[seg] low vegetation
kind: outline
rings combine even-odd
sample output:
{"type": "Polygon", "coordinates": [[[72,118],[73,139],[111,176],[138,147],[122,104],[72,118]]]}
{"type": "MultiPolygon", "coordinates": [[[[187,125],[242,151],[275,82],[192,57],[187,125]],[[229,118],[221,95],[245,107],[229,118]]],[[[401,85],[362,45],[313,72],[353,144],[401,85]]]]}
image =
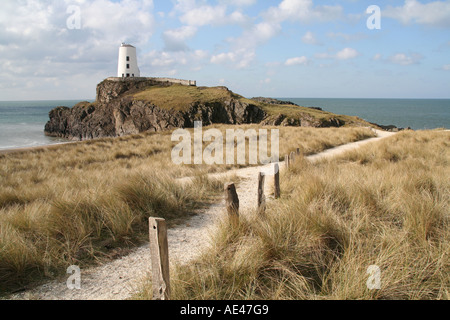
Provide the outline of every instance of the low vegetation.
{"type": "MultiPolygon", "coordinates": [[[[119,256],[147,238],[147,217],[154,216],[166,218],[170,225],[194,213],[195,209],[212,201],[223,187],[222,183],[206,178],[207,173],[227,170],[234,167],[230,165],[217,166],[197,165],[173,165],[171,161],[171,151],[176,142],[171,142],[171,132],[159,132],[117,138],[101,139],[12,153],[0,154],[0,290],[5,291],[21,288],[36,280],[54,277],[65,273],[67,267],[74,264],[82,266],[99,262],[119,256]],[[191,185],[179,184],[178,177],[194,177],[191,185]]],[[[281,155],[293,151],[295,147],[301,147],[307,153],[317,152],[330,147],[366,138],[374,135],[370,130],[362,128],[319,129],[287,127],[280,129],[281,155]]],[[[233,126],[214,126],[223,131],[233,126]]],[[[255,125],[241,128],[257,128],[255,125]]]]}
{"type": "Polygon", "coordinates": [[[338,121],[343,124],[353,125],[358,124],[362,124],[368,126],[374,126],[369,123],[355,116],[339,115],[325,111],[307,107],[292,105],[283,105],[261,104],[261,108],[267,113],[268,117],[274,116],[283,115],[288,119],[292,119],[294,121],[300,118],[304,118],[306,117],[318,122],[319,123],[324,123],[333,119],[338,121]]]}
{"type": "MultiPolygon", "coordinates": [[[[228,221],[223,221],[212,238],[211,248],[195,261],[173,268],[171,278],[173,299],[372,299],[449,299],[450,277],[449,215],[450,191],[450,133],[442,131],[429,131],[417,132],[407,131],[387,139],[347,153],[334,159],[312,164],[304,159],[297,160],[293,167],[282,174],[282,199],[269,202],[265,216],[259,216],[254,212],[242,212],[239,225],[234,229],[228,221]],[[367,285],[369,276],[367,272],[372,265],[378,266],[380,271],[380,289],[370,290],[367,285]]],[[[146,286],[137,298],[151,298],[150,286],[146,286]]]]}
{"type": "Polygon", "coordinates": [[[292,119],[294,122],[300,118],[309,117],[313,123],[323,123],[332,119],[338,120],[342,124],[372,126],[371,124],[355,116],[337,115],[329,112],[301,106],[286,104],[272,104],[246,98],[230,91],[224,87],[201,87],[177,85],[173,85],[168,87],[158,86],[150,87],[132,95],[134,100],[149,101],[160,108],[168,110],[181,111],[187,111],[193,104],[211,104],[217,102],[222,102],[233,98],[245,103],[255,105],[260,108],[266,113],[268,117],[283,115],[288,119],[292,119]]]}
{"type": "Polygon", "coordinates": [[[203,104],[206,103],[213,103],[218,101],[222,101],[231,97],[239,97],[238,95],[234,94],[223,87],[199,87],[193,86],[173,85],[168,87],[161,87],[157,86],[151,87],[133,95],[134,99],[139,100],[149,101],[163,109],[184,111],[195,103],[203,104]]]}

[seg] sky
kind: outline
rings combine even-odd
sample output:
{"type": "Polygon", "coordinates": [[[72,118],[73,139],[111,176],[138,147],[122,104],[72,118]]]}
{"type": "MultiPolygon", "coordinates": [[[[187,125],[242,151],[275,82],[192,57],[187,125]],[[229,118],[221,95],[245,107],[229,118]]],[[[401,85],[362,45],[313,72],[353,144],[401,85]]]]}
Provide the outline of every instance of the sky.
{"type": "Polygon", "coordinates": [[[117,74],[118,51],[122,41],[137,47],[139,68],[142,76],[196,80],[198,86],[226,86],[231,90],[246,97],[337,98],[450,98],[450,1],[402,0],[339,1],[293,0],[258,1],[254,0],[62,0],[1,0],[0,5],[0,100],[61,100],[94,99],[97,84],[106,78],[117,74]]]}

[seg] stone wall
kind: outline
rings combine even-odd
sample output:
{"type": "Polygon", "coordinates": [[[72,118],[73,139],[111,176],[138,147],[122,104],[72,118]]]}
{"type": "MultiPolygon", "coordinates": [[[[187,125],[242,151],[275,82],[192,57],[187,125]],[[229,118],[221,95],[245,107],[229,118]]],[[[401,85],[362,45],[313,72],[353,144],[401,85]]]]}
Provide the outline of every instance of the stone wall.
{"type": "Polygon", "coordinates": [[[131,77],[127,78],[115,77],[110,77],[105,80],[111,81],[122,82],[132,82],[147,81],[151,81],[164,82],[174,84],[179,84],[187,86],[196,86],[196,81],[194,80],[188,80],[169,78],[147,77],[131,77]]]}

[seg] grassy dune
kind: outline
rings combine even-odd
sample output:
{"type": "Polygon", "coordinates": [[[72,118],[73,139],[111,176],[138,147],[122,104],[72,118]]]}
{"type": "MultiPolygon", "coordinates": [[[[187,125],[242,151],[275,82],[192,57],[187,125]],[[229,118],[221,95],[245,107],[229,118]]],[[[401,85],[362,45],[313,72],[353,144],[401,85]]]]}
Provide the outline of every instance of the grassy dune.
{"type": "MultiPolygon", "coordinates": [[[[0,155],[0,290],[8,290],[20,287],[38,279],[54,277],[65,273],[67,267],[74,264],[83,266],[113,258],[126,252],[126,248],[134,246],[147,237],[147,217],[152,216],[164,217],[172,224],[192,214],[197,208],[214,199],[223,187],[222,182],[207,179],[205,173],[228,170],[234,166],[181,165],[176,167],[171,161],[171,151],[176,142],[171,142],[171,132],[143,134],[113,139],[102,139],[0,155]],[[178,183],[176,179],[186,176],[194,177],[193,185],[187,186],[178,183]]],[[[373,136],[370,130],[361,128],[315,129],[286,127],[280,129],[281,154],[285,154],[301,146],[306,153],[317,152],[330,147],[373,136]]],[[[214,126],[223,132],[231,126],[214,126]]],[[[255,126],[245,126],[239,128],[258,128],[255,126]]]]}
{"type": "MultiPolygon", "coordinates": [[[[449,227],[450,181],[450,133],[442,131],[413,132],[409,131],[345,154],[335,159],[312,164],[303,159],[297,160],[293,168],[282,174],[282,198],[269,203],[265,217],[258,216],[253,212],[242,215],[239,226],[234,229],[225,221],[213,238],[211,249],[189,265],[178,266],[171,274],[173,299],[450,299],[450,231],[449,227]],[[368,290],[368,267],[376,264],[380,269],[381,290],[368,290]]],[[[151,298],[151,289],[147,286],[137,298],[151,298]]]]}

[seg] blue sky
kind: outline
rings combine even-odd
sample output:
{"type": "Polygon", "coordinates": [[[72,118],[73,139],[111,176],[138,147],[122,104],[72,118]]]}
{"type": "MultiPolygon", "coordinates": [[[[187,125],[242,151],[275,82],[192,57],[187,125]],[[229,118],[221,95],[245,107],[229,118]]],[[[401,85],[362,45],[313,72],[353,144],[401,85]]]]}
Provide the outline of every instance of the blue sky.
{"type": "Polygon", "coordinates": [[[290,0],[265,1],[247,0],[174,0],[170,1],[154,0],[2,0],[0,14],[0,100],[94,99],[96,84],[110,76],[116,76],[118,51],[121,41],[137,46],[139,64],[142,76],[170,77],[197,80],[198,85],[211,86],[223,85],[244,96],[344,98],[450,98],[450,1],[403,0],[397,1],[362,1],[352,0],[336,1],[290,0]],[[366,11],[371,4],[381,8],[381,29],[369,29],[366,24],[370,16],[366,11]]]}

